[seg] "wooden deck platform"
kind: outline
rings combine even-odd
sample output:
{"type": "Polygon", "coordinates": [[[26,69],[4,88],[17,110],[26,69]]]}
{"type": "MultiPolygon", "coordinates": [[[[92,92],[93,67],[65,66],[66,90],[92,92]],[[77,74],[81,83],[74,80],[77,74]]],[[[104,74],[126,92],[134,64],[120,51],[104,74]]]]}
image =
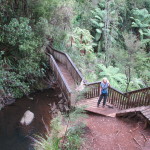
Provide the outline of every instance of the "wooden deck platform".
{"type": "Polygon", "coordinates": [[[150,106],[142,106],[140,107],[132,108],[124,110],[121,111],[116,114],[116,116],[120,117],[129,114],[127,113],[132,113],[139,112],[147,119],[150,121],[150,106]]]}
{"type": "Polygon", "coordinates": [[[97,105],[98,97],[95,98],[87,99],[79,101],[77,104],[78,107],[83,106],[85,106],[85,110],[89,112],[90,112],[101,115],[111,117],[115,117],[117,112],[119,112],[119,109],[118,109],[114,106],[108,103],[107,102],[105,108],[102,107],[102,104],[99,105],[101,106],[97,107],[97,105]]]}
{"type": "Polygon", "coordinates": [[[146,106],[141,112],[150,122],[150,106],[146,106]]]}
{"type": "Polygon", "coordinates": [[[133,114],[138,113],[139,113],[144,117],[145,123],[144,128],[146,128],[150,123],[150,106],[142,106],[140,107],[132,108],[120,111],[121,112],[116,113],[117,118],[118,117],[122,117],[133,114]]]}

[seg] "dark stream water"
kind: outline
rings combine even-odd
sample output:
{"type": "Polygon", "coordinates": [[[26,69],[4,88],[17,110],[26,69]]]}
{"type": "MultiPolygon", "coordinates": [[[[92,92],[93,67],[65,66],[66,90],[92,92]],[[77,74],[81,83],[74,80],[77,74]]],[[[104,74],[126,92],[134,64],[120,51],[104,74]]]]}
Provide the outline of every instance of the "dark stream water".
{"type": "Polygon", "coordinates": [[[26,97],[19,99],[13,104],[9,106],[7,106],[3,109],[0,112],[0,150],[33,150],[33,141],[28,137],[30,136],[39,135],[43,135],[47,132],[46,131],[44,124],[42,120],[44,120],[45,124],[49,126],[51,118],[50,110],[50,106],[47,104],[51,104],[58,103],[58,99],[57,95],[61,92],[57,90],[59,89],[54,90],[52,89],[47,89],[49,90],[45,90],[42,92],[35,93],[30,95],[33,99],[33,100],[26,97]],[[34,113],[35,118],[34,118],[33,122],[29,125],[25,131],[20,130],[19,123],[22,117],[27,110],[29,110],[34,113]]]}

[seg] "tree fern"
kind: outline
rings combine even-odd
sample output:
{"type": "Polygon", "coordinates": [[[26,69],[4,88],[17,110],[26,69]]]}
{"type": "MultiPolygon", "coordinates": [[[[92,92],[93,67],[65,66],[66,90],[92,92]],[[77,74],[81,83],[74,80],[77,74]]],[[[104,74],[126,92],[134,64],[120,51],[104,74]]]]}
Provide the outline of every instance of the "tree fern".
{"type": "Polygon", "coordinates": [[[145,44],[149,44],[150,40],[149,42],[150,36],[150,28],[149,30],[150,26],[150,15],[148,11],[144,8],[145,9],[141,9],[135,8],[137,9],[134,9],[132,13],[132,17],[130,17],[132,20],[132,26],[133,28],[137,28],[140,35],[140,37],[143,43],[145,44]]]}
{"type": "Polygon", "coordinates": [[[110,83],[113,87],[124,90],[124,89],[126,85],[126,78],[125,74],[121,73],[119,69],[120,68],[118,68],[111,66],[107,67],[102,64],[99,64],[98,67],[99,71],[98,75],[99,73],[99,78],[102,79],[103,77],[107,77],[110,81],[110,83]]]}

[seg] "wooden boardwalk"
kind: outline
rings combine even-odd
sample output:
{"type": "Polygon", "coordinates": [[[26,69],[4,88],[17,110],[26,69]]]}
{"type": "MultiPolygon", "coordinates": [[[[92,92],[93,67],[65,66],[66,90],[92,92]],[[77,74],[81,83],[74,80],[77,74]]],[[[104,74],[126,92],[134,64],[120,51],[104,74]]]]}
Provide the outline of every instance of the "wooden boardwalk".
{"type": "Polygon", "coordinates": [[[111,117],[115,117],[117,112],[119,112],[119,109],[118,109],[114,106],[108,103],[107,102],[105,108],[102,107],[102,101],[99,107],[97,107],[97,105],[98,97],[95,98],[87,99],[82,100],[77,103],[77,107],[85,107],[85,109],[86,111],[101,115],[111,117]]]}
{"type": "Polygon", "coordinates": [[[75,90],[76,85],[74,80],[70,73],[67,69],[66,66],[61,63],[57,61],[57,65],[58,65],[62,73],[62,74],[65,78],[67,82],[69,87],[70,87],[71,90],[75,90]]]}
{"type": "Polygon", "coordinates": [[[77,103],[77,107],[85,107],[85,109],[86,111],[101,115],[112,117],[117,117],[115,116],[119,117],[130,114],[130,113],[134,113],[139,112],[149,121],[150,121],[150,106],[144,106],[138,107],[122,110],[119,109],[107,102],[105,108],[102,107],[102,101],[99,107],[97,107],[97,105],[98,97],[95,98],[87,99],[82,100],[77,103]]]}
{"type": "Polygon", "coordinates": [[[150,122],[150,106],[146,106],[148,107],[144,107],[146,108],[141,111],[141,112],[150,122]]]}
{"type": "Polygon", "coordinates": [[[142,107],[137,107],[124,110],[121,111],[117,113],[116,114],[117,117],[121,117],[133,114],[139,113],[144,117],[145,123],[144,128],[146,128],[150,122],[150,106],[140,106],[142,107]]]}
{"type": "Polygon", "coordinates": [[[140,106],[142,107],[137,107],[124,110],[119,111],[116,115],[116,116],[120,117],[128,114],[129,113],[134,113],[139,112],[146,118],[150,121],[150,106],[140,106]]]}
{"type": "MultiPolygon", "coordinates": [[[[77,106],[86,106],[85,110],[93,113],[111,117],[120,116],[130,113],[139,112],[148,120],[150,121],[150,87],[148,87],[141,89],[125,93],[123,93],[112,87],[109,87],[109,96],[107,100],[106,107],[104,108],[100,105],[101,106],[97,108],[97,104],[98,98],[100,91],[99,92],[100,86],[101,81],[97,81],[92,83],[84,82],[85,90],[86,91],[84,94],[86,98],[77,103],[77,106]]],[[[81,84],[84,80],[85,81],[82,75],[69,56],[65,53],[54,49],[49,45],[48,45],[46,50],[47,50],[46,54],[49,56],[50,60],[50,65],[54,73],[62,91],[66,99],[69,103],[67,103],[71,106],[75,106],[75,100],[77,99],[76,90],[81,84]]]]}

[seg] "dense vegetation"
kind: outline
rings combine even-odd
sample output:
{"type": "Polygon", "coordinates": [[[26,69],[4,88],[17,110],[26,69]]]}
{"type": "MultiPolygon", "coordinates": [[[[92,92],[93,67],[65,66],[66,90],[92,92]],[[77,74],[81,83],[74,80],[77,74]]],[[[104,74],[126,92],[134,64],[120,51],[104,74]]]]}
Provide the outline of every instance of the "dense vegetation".
{"type": "Polygon", "coordinates": [[[0,92],[2,96],[19,97],[25,94],[27,94],[36,89],[42,88],[40,82],[45,75],[47,66],[45,54],[44,53],[48,38],[53,40],[53,45],[56,49],[67,51],[88,81],[102,80],[100,79],[105,76],[110,80],[111,85],[123,91],[127,91],[150,86],[150,0],[138,0],[134,1],[128,0],[35,0],[1,0],[0,3],[0,81],[0,92]]]}

